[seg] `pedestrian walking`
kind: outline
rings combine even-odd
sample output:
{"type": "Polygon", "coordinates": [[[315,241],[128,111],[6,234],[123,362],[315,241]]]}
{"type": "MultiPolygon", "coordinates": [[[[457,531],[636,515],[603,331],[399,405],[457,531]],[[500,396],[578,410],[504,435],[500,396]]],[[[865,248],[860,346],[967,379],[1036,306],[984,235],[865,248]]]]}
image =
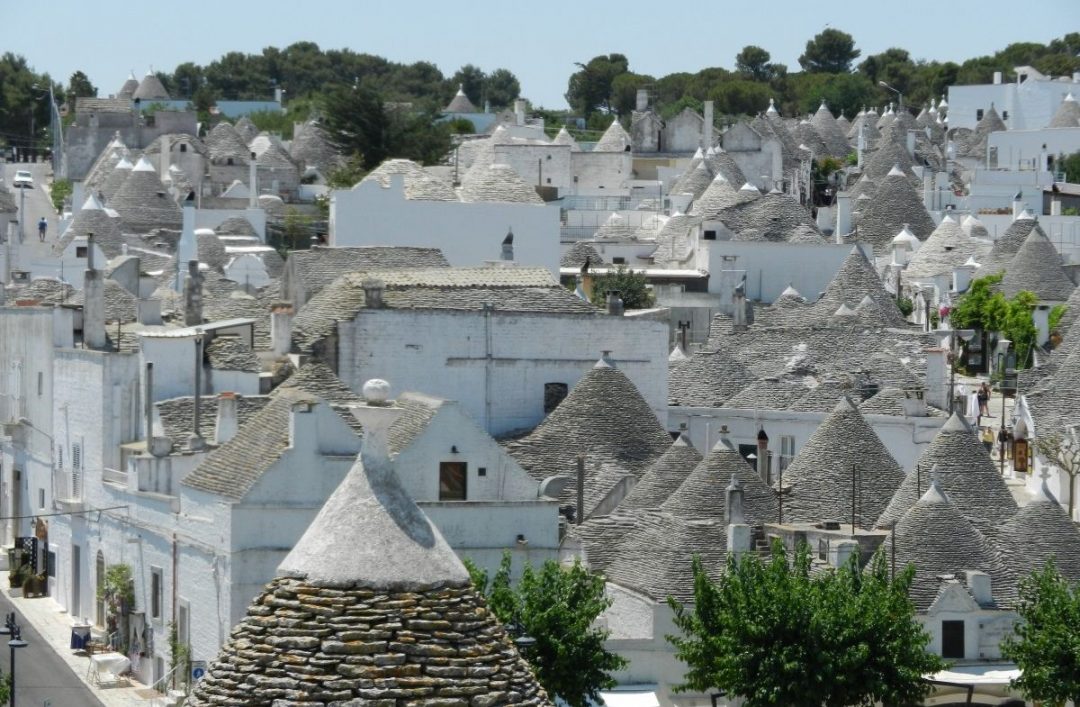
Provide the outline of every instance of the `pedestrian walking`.
{"type": "Polygon", "coordinates": [[[979,406],[979,416],[989,416],[989,401],[991,392],[988,384],[983,382],[977,392],[977,398],[979,406]]]}
{"type": "Polygon", "coordinates": [[[981,440],[988,454],[992,454],[994,442],[994,436],[990,427],[984,427],[981,436],[981,440]]]}
{"type": "Polygon", "coordinates": [[[45,241],[48,224],[46,218],[42,217],[38,223],[39,241],[43,242],[45,241]]]}

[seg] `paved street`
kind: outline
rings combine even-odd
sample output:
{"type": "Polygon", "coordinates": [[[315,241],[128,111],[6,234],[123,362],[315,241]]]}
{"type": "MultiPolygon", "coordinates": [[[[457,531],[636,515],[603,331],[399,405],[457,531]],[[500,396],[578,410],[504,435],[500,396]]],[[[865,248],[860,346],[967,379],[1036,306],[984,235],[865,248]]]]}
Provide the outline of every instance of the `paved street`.
{"type": "Polygon", "coordinates": [[[58,262],[52,254],[51,249],[57,235],[59,219],[44,188],[48,179],[49,164],[43,163],[24,164],[20,163],[6,163],[2,165],[5,184],[12,192],[17,206],[25,204],[26,214],[23,241],[19,247],[15,261],[22,270],[31,269],[34,277],[52,276],[59,277],[58,262]],[[17,189],[11,188],[16,170],[29,170],[33,175],[35,182],[35,189],[17,189]],[[49,225],[46,243],[39,243],[37,231],[37,221],[44,216],[49,225]]]}
{"type": "MultiPolygon", "coordinates": [[[[16,659],[16,691],[14,704],[24,707],[41,707],[47,703],[54,707],[100,707],[102,704],[53,649],[17,611],[16,619],[22,628],[22,637],[30,645],[19,650],[16,659]]],[[[6,675],[9,669],[10,653],[6,639],[0,639],[0,666],[6,675]]],[[[14,610],[12,602],[0,592],[0,613],[6,614],[14,610]]]]}

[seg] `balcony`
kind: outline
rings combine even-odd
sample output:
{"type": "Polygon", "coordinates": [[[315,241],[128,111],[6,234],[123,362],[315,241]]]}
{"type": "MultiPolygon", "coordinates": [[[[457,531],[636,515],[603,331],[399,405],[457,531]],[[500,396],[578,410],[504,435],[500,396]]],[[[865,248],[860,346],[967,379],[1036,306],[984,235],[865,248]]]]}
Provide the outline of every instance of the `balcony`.
{"type": "Polygon", "coordinates": [[[105,483],[110,483],[119,485],[125,488],[128,486],[128,472],[114,469],[104,468],[102,470],[102,481],[105,483]]]}

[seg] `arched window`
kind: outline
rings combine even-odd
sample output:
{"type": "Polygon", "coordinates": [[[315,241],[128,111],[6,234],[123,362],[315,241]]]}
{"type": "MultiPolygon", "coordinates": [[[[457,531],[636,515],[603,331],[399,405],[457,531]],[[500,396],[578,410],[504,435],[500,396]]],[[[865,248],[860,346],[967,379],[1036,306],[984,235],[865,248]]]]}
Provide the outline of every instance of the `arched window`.
{"type": "Polygon", "coordinates": [[[565,383],[553,382],[544,384],[544,415],[549,414],[557,407],[568,394],[568,385],[565,383]]]}

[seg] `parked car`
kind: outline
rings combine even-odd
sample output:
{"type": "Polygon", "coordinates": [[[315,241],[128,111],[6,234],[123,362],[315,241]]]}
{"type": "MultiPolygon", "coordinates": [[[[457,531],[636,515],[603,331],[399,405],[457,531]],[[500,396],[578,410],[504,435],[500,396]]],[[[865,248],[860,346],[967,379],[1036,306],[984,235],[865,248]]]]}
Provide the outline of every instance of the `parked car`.
{"type": "Polygon", "coordinates": [[[34,188],[34,182],[32,174],[28,171],[20,170],[15,173],[13,181],[13,186],[17,188],[34,188]]]}

